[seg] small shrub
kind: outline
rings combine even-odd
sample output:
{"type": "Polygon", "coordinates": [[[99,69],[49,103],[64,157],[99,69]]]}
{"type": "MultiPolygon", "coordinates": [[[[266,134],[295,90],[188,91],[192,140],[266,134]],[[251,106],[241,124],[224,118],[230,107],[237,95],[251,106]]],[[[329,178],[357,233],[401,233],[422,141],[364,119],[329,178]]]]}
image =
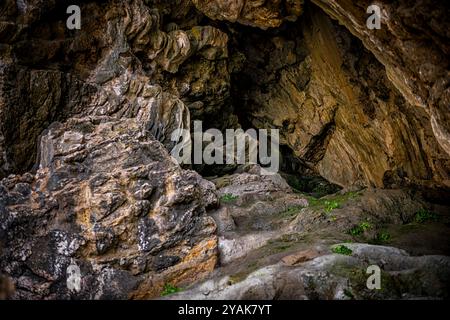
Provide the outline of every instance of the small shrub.
{"type": "Polygon", "coordinates": [[[433,212],[431,212],[425,209],[421,209],[417,212],[416,213],[414,219],[415,222],[419,223],[423,223],[429,221],[436,221],[437,219],[437,215],[433,212]]]}
{"type": "Polygon", "coordinates": [[[175,286],[171,284],[165,284],[162,291],[161,296],[165,296],[176,293],[182,291],[182,289],[175,286]]]}
{"type": "Polygon", "coordinates": [[[324,203],[325,207],[324,211],[328,213],[335,209],[339,208],[340,207],[340,203],[338,201],[334,200],[326,200],[324,203]]]}
{"type": "Polygon", "coordinates": [[[235,196],[231,194],[224,194],[220,199],[220,201],[225,203],[232,202],[238,198],[238,196],[235,196]]]}
{"type": "Polygon", "coordinates": [[[387,243],[391,239],[391,235],[387,232],[379,232],[381,233],[377,233],[376,237],[370,242],[373,244],[383,244],[387,243]]]}
{"type": "Polygon", "coordinates": [[[333,253],[345,255],[351,255],[353,251],[344,245],[338,245],[334,247],[333,246],[332,251],[333,253]]]}
{"type": "Polygon", "coordinates": [[[353,236],[358,236],[364,233],[364,232],[372,227],[370,223],[366,222],[363,222],[356,226],[355,226],[348,231],[349,234],[353,236]]]}

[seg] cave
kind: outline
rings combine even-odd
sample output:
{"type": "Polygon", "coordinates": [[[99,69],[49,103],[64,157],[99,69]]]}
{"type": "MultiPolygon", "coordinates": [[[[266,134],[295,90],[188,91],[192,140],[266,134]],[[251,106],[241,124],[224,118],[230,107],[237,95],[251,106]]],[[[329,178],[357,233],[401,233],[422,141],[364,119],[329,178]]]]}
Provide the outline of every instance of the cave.
{"type": "MultiPolygon", "coordinates": [[[[380,1],[380,29],[367,28],[369,1],[275,0],[130,0],[74,1],[81,11],[81,30],[69,30],[66,25],[68,1],[4,0],[0,7],[0,299],[200,299],[250,300],[305,299],[448,299],[450,271],[450,78],[448,10],[444,3],[425,0],[380,1]],[[277,170],[271,173],[260,155],[249,163],[197,163],[187,149],[188,163],[178,162],[173,152],[178,145],[199,147],[203,152],[209,144],[195,138],[195,123],[201,121],[203,133],[213,129],[225,136],[228,130],[255,130],[259,148],[263,132],[277,131],[279,138],[268,138],[269,150],[279,153],[277,170]],[[382,270],[381,291],[366,286],[367,273],[374,265],[382,270]],[[191,134],[185,140],[180,132],[191,134]]],[[[228,156],[229,149],[220,146],[210,154],[228,156]]],[[[245,141],[241,151],[251,151],[245,141]]]]}

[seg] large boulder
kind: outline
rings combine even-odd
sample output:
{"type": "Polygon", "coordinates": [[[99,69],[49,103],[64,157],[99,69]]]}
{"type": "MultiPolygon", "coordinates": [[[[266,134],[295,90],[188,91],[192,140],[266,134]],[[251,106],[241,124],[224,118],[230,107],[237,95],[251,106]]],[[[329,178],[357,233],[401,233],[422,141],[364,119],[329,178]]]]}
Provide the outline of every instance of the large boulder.
{"type": "Polygon", "coordinates": [[[12,297],[36,299],[51,298],[149,298],[159,294],[166,283],[187,284],[206,276],[215,267],[217,259],[217,241],[214,221],[205,214],[205,209],[217,203],[213,184],[205,181],[195,172],[182,170],[170,157],[163,146],[142,129],[141,124],[133,119],[117,120],[103,118],[74,118],[65,123],[54,123],[42,138],[40,148],[40,168],[35,175],[11,176],[0,183],[0,270],[14,280],[16,291],[12,297]],[[72,271],[79,269],[80,285],[73,287],[66,285],[72,271]]]}

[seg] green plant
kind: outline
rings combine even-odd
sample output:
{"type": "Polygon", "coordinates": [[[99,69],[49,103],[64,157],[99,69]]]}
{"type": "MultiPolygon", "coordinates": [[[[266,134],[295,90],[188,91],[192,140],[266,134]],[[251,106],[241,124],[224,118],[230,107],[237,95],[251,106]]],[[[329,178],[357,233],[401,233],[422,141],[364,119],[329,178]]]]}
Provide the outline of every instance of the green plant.
{"type": "Polygon", "coordinates": [[[352,250],[344,245],[337,245],[332,248],[332,252],[338,254],[346,255],[350,255],[352,254],[352,250]]]}
{"type": "Polygon", "coordinates": [[[371,228],[372,227],[370,223],[368,222],[363,222],[359,225],[362,230],[365,231],[371,228]]]}
{"type": "Polygon", "coordinates": [[[346,195],[348,199],[356,199],[360,194],[360,192],[356,191],[350,191],[345,194],[346,195]]]}
{"type": "Polygon", "coordinates": [[[423,208],[416,212],[414,219],[415,222],[419,223],[423,223],[429,221],[436,221],[438,217],[437,216],[435,213],[423,208]]]}
{"type": "Polygon", "coordinates": [[[165,296],[176,293],[182,291],[182,289],[171,284],[165,284],[162,291],[161,296],[165,296]]]}
{"type": "Polygon", "coordinates": [[[391,235],[387,232],[379,232],[375,237],[375,238],[370,241],[373,244],[383,244],[389,242],[390,238],[391,240],[391,235]]]}
{"type": "Polygon", "coordinates": [[[231,194],[224,194],[220,199],[220,201],[225,203],[232,202],[238,198],[238,196],[235,196],[231,194]]]}
{"type": "Polygon", "coordinates": [[[370,223],[367,222],[363,222],[358,225],[351,228],[348,232],[350,235],[355,236],[361,235],[363,233],[367,230],[371,228],[372,227],[370,223]]]}
{"type": "Polygon", "coordinates": [[[340,203],[336,200],[326,200],[324,203],[325,206],[324,211],[328,213],[335,209],[340,207],[340,203]]]}
{"type": "Polygon", "coordinates": [[[330,213],[333,209],[341,208],[343,204],[350,200],[356,200],[359,195],[360,197],[360,192],[348,192],[343,194],[338,193],[333,195],[321,198],[318,198],[310,196],[306,196],[308,200],[309,206],[311,208],[323,209],[326,213],[330,213]]]}

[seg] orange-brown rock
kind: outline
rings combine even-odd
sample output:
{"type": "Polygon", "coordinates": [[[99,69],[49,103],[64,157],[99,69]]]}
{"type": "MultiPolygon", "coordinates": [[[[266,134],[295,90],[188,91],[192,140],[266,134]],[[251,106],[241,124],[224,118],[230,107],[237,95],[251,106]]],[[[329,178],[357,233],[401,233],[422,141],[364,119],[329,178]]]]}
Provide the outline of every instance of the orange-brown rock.
{"type": "Polygon", "coordinates": [[[414,106],[390,80],[385,68],[372,53],[365,49],[361,43],[318,8],[310,6],[303,16],[301,25],[292,25],[270,35],[247,29],[233,41],[239,44],[238,49],[247,59],[243,69],[232,78],[239,84],[235,89],[234,98],[241,103],[241,111],[254,127],[279,127],[281,134],[281,143],[287,146],[303,167],[319,174],[328,180],[342,186],[354,185],[383,187],[415,185],[426,187],[440,186],[446,188],[450,186],[450,158],[434,133],[431,116],[427,109],[414,106]]]}
{"type": "Polygon", "coordinates": [[[315,250],[311,249],[307,249],[309,250],[304,250],[284,257],[280,260],[285,264],[291,266],[293,266],[313,259],[319,256],[321,254],[315,250]]]}
{"type": "Polygon", "coordinates": [[[302,13],[303,7],[303,0],[271,0],[267,1],[253,0],[191,0],[196,7],[211,19],[226,20],[232,22],[238,22],[242,24],[258,27],[264,29],[278,27],[286,20],[296,20],[298,16],[302,13]]]}
{"type": "Polygon", "coordinates": [[[212,183],[204,181],[196,172],[183,170],[171,160],[165,148],[148,133],[142,131],[141,123],[133,119],[116,120],[107,117],[70,119],[66,124],[54,123],[41,139],[40,168],[35,175],[11,176],[0,183],[2,253],[1,268],[15,277],[16,291],[13,298],[87,298],[91,299],[136,297],[151,298],[160,292],[158,288],[168,281],[186,285],[207,276],[214,269],[217,259],[217,247],[216,226],[211,217],[206,216],[205,208],[214,206],[217,201],[212,183]],[[65,284],[71,270],[79,269],[80,286],[74,289],[65,284]],[[145,285],[150,280],[154,288],[145,285]]]}

